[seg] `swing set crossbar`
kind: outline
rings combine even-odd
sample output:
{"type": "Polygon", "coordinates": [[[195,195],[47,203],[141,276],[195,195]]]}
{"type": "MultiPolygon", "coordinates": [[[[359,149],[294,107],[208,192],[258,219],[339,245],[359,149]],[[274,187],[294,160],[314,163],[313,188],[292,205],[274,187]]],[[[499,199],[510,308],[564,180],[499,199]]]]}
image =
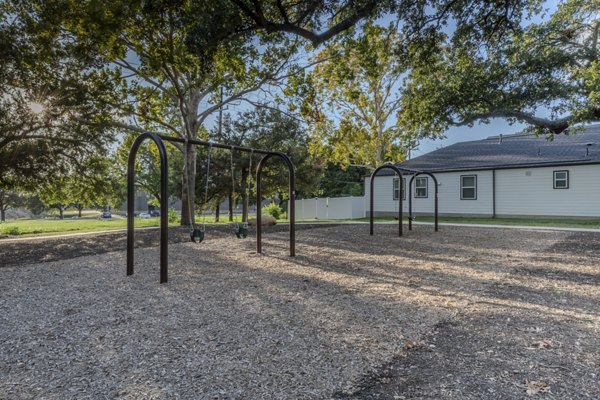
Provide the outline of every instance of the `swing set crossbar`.
{"type": "Polygon", "coordinates": [[[134,223],[135,201],[135,163],[138,150],[142,143],[147,140],[153,141],[158,148],[160,161],[160,194],[161,198],[160,207],[160,283],[166,283],[168,278],[168,170],[167,153],[164,142],[173,142],[213,148],[218,148],[259,154],[263,155],[256,168],[256,202],[257,206],[256,221],[256,227],[257,253],[262,253],[262,211],[260,205],[262,201],[262,188],[261,179],[262,171],[268,159],[275,157],[281,158],[289,169],[289,203],[288,207],[289,225],[289,242],[290,256],[295,256],[295,173],[294,166],[289,156],[282,152],[256,149],[240,146],[217,143],[192,139],[185,139],[163,135],[152,132],[144,132],[138,136],[131,147],[128,160],[127,183],[127,275],[134,275],[134,223]]]}
{"type": "Polygon", "coordinates": [[[249,148],[244,146],[230,145],[194,139],[185,139],[163,135],[156,135],[162,140],[170,142],[183,143],[183,144],[188,143],[199,146],[226,149],[234,151],[251,152],[258,154],[269,155],[280,155],[284,153],[265,150],[249,148]]]}

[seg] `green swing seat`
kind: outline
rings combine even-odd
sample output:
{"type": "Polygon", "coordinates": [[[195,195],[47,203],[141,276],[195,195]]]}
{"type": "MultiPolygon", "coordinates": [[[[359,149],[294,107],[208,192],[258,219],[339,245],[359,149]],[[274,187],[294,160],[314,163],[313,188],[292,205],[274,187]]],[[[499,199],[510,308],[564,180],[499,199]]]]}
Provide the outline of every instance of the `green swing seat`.
{"type": "Polygon", "coordinates": [[[247,238],[248,234],[248,228],[247,223],[242,223],[244,224],[236,224],[234,231],[235,234],[238,239],[247,238]]]}
{"type": "Polygon", "coordinates": [[[204,240],[205,234],[205,232],[204,227],[192,227],[190,231],[190,237],[193,243],[200,243],[204,240]]]}

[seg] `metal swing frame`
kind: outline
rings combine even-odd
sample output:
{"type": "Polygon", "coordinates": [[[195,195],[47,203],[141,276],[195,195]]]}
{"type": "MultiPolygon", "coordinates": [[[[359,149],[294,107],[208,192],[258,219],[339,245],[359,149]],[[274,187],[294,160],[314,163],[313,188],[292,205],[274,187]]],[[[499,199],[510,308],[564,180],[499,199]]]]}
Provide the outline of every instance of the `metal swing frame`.
{"type": "Polygon", "coordinates": [[[289,156],[285,153],[210,142],[198,140],[190,140],[162,135],[152,132],[145,132],[138,136],[131,147],[128,160],[127,183],[127,276],[134,274],[134,243],[135,181],[135,163],[138,150],[142,143],[147,140],[151,140],[156,144],[159,151],[160,165],[160,194],[161,198],[160,211],[160,283],[168,283],[168,200],[169,196],[168,185],[168,162],[166,148],[164,142],[188,144],[198,146],[219,148],[259,154],[263,155],[256,168],[256,202],[257,206],[256,221],[256,245],[257,253],[262,253],[262,211],[260,205],[262,201],[262,188],[261,175],[266,162],[273,157],[279,157],[285,162],[289,171],[289,203],[288,207],[289,229],[289,242],[290,256],[295,257],[295,173],[294,166],[289,156]]]}
{"type": "MultiPolygon", "coordinates": [[[[374,233],[374,180],[378,172],[385,169],[389,169],[393,170],[400,180],[403,179],[402,175],[402,171],[408,172],[413,174],[408,185],[409,217],[408,225],[410,230],[412,230],[412,184],[415,178],[420,175],[426,175],[431,177],[434,182],[435,188],[435,207],[434,211],[435,225],[435,231],[438,232],[438,185],[436,177],[432,173],[424,171],[417,170],[399,167],[391,163],[386,163],[376,168],[370,176],[370,230],[371,237],[374,233]]],[[[401,182],[399,182],[399,195],[398,224],[398,235],[400,238],[403,234],[403,225],[402,221],[403,207],[403,192],[401,182]]]]}
{"type": "Polygon", "coordinates": [[[412,185],[415,178],[421,175],[426,175],[432,178],[434,185],[434,228],[435,232],[438,232],[438,182],[436,178],[431,172],[421,171],[416,173],[412,176],[408,185],[409,207],[409,220],[408,224],[409,226],[409,230],[412,230],[412,223],[413,219],[412,208],[412,185]]]}

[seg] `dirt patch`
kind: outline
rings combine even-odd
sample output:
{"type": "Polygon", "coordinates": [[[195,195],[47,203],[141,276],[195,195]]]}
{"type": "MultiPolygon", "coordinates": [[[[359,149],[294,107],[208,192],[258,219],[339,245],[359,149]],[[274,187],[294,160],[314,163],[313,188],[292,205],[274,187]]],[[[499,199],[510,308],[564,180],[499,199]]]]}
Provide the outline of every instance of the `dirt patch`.
{"type": "MultiPolygon", "coordinates": [[[[31,398],[42,394],[49,399],[103,396],[112,398],[323,399],[329,398],[358,399],[600,399],[600,271],[600,238],[599,234],[448,227],[434,235],[430,226],[419,226],[398,239],[395,226],[377,226],[375,237],[368,236],[368,226],[340,226],[298,231],[297,258],[288,258],[285,228],[265,234],[264,256],[254,254],[254,240],[237,240],[226,230],[199,245],[184,242],[170,246],[170,283],[158,285],[158,252],[156,247],[137,252],[135,276],[125,278],[123,251],[35,265],[24,264],[27,254],[20,255],[21,264],[0,269],[0,398],[31,398]]],[[[54,256],[70,254],[59,243],[48,247],[54,256]]]]}

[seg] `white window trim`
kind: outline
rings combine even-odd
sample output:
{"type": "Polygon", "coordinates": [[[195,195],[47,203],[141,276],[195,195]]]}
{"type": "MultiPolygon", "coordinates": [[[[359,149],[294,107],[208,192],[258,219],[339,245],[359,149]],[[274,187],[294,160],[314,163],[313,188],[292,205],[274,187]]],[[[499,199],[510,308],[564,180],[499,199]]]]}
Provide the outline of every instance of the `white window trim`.
{"type": "Polygon", "coordinates": [[[419,177],[415,178],[415,187],[414,198],[428,198],[428,177],[419,177]],[[423,196],[419,196],[418,193],[417,195],[418,191],[417,189],[425,189],[425,195],[423,196]],[[426,181],[424,186],[418,186],[418,182],[422,180],[426,181]]]}
{"type": "Polygon", "coordinates": [[[477,176],[476,174],[473,174],[469,175],[461,175],[460,178],[460,196],[461,200],[477,200],[477,176]],[[474,185],[472,186],[465,186],[463,183],[463,178],[466,178],[465,177],[469,178],[470,177],[474,178],[474,185]],[[464,197],[464,193],[463,189],[474,189],[474,197],[464,197]]]}
{"type": "Polygon", "coordinates": [[[399,194],[397,193],[399,189],[401,189],[402,195],[402,200],[406,200],[406,188],[405,190],[406,182],[406,178],[399,178],[394,178],[393,183],[393,198],[394,202],[399,200],[399,194]],[[401,188],[397,187],[397,185],[400,181],[400,179],[402,180],[402,186],[401,188]]]}
{"type": "Polygon", "coordinates": [[[553,172],[553,189],[569,189],[569,170],[556,170],[554,171],[553,172]],[[558,181],[564,181],[566,184],[566,186],[557,187],[556,182],[558,181]],[[566,175],[564,179],[557,179],[557,173],[565,173],[565,175],[566,175]]]}

